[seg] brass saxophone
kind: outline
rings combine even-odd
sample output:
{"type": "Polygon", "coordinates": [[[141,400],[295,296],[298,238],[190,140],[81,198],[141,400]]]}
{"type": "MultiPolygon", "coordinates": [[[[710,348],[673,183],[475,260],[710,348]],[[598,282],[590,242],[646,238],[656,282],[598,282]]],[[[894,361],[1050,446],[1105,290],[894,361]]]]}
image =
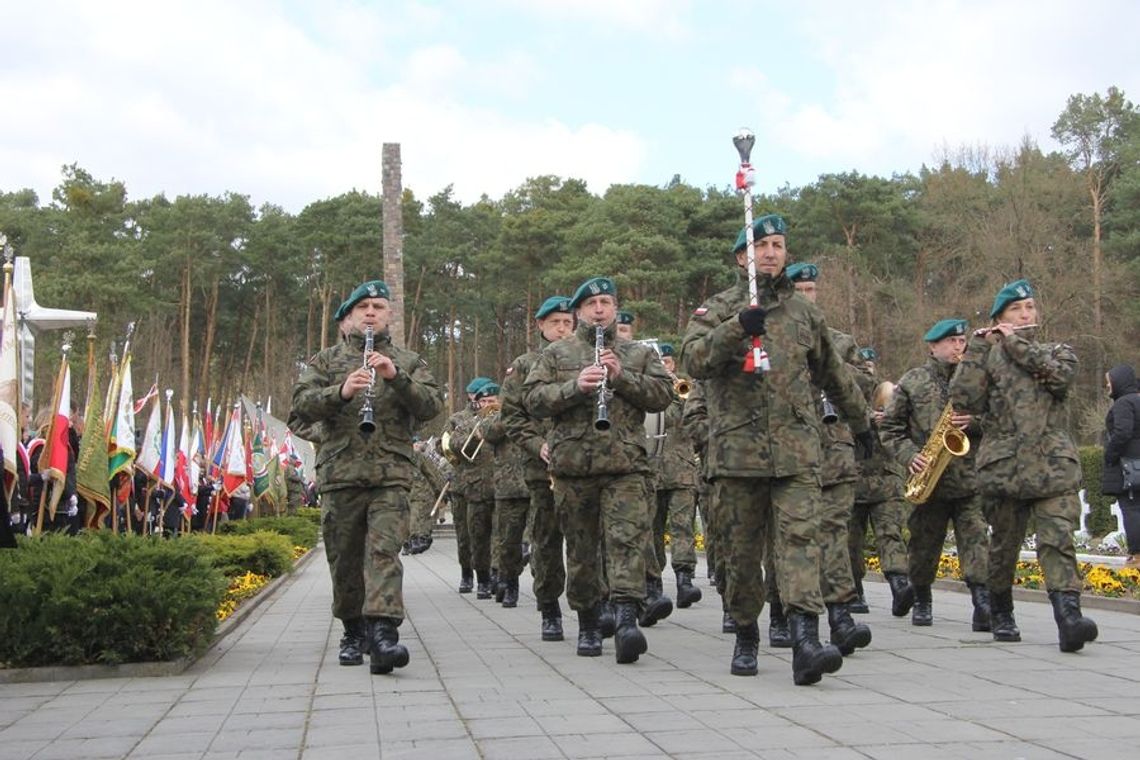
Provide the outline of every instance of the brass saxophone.
{"type": "Polygon", "coordinates": [[[923,470],[908,477],[905,488],[905,498],[914,505],[924,504],[931,496],[946,467],[953,458],[965,456],[970,451],[970,442],[965,432],[951,424],[952,405],[948,402],[920,453],[925,457],[928,463],[923,470]]]}

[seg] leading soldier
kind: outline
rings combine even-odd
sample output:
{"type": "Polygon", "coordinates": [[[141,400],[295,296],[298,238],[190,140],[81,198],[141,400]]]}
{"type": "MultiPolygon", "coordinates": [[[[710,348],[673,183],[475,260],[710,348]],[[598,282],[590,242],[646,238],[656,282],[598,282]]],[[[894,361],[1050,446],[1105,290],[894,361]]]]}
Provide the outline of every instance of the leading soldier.
{"type": "MultiPolygon", "coordinates": [[[[763,554],[756,547],[773,546],[779,592],[787,611],[793,639],[793,676],[796,684],[811,684],[842,667],[842,655],[836,647],[819,643],[818,617],[825,609],[820,589],[820,433],[815,386],[822,387],[851,424],[860,447],[870,448],[865,402],[836,352],[822,312],[806,299],[797,297],[792,282],[784,275],[787,255],[784,219],[772,213],[753,221],[759,306],[751,307],[746,276],[696,309],[683,342],[681,368],[704,382],[709,412],[708,473],[713,484],[716,507],[725,519],[720,536],[727,546],[727,603],[738,628],[731,672],[738,675],[756,675],[759,634],[757,619],[764,603],[763,554]],[[757,374],[743,371],[742,364],[754,337],[762,337],[770,355],[770,370],[757,374]]],[[[749,254],[745,229],[733,249],[737,266],[744,270],[749,254]]]]}
{"type": "Polygon", "coordinates": [[[1035,519],[1037,553],[1053,608],[1061,652],[1075,652],[1098,636],[1096,623],[1081,614],[1080,595],[1083,583],[1077,566],[1073,535],[1081,511],[1077,493],[1082,479],[1077,448],[1064,427],[1067,395],[1077,373],[1078,359],[1069,345],[1040,341],[1037,334],[1038,311],[1031,286],[1023,279],[1004,286],[996,296],[990,313],[994,326],[974,332],[949,390],[955,412],[981,416],[983,436],[977,458],[977,481],[982,493],[997,500],[990,513],[992,532],[988,566],[993,638],[999,641],[1020,641],[1020,634],[1013,617],[1012,581],[1030,514],[1035,519]]]}
{"type": "Polygon", "coordinates": [[[596,606],[602,600],[603,588],[598,566],[598,548],[605,534],[605,561],[610,600],[616,605],[615,653],[618,664],[635,662],[648,646],[638,625],[639,607],[645,594],[645,549],[650,527],[645,478],[652,472],[644,444],[644,414],[666,410],[672,399],[672,385],[655,350],[639,343],[615,340],[617,302],[616,287],[611,279],[598,277],[581,284],[571,302],[579,323],[574,335],[547,347],[524,383],[526,408],[535,416],[554,418],[548,441],[554,496],[567,543],[568,599],[579,618],[578,655],[600,656],[602,643],[596,606]]]}
{"type": "Polygon", "coordinates": [[[293,388],[290,428],[299,433],[319,424],[321,439],[317,441],[316,468],[319,493],[328,515],[325,542],[333,544],[335,560],[330,568],[333,579],[333,614],[345,624],[340,655],[341,665],[361,664],[363,652],[371,650],[371,673],[383,674],[408,664],[408,650],[398,643],[398,628],[404,617],[400,549],[408,534],[408,494],[414,474],[412,432],[417,423],[433,418],[442,407],[442,395],[425,362],[416,353],[394,346],[387,331],[392,311],[386,283],[376,280],[360,284],[337,310],[336,319],[341,323],[343,340],[315,355],[293,388]],[[375,432],[361,431],[361,410],[371,400],[375,432]],[[365,352],[365,329],[374,334],[374,351],[365,352]]]}

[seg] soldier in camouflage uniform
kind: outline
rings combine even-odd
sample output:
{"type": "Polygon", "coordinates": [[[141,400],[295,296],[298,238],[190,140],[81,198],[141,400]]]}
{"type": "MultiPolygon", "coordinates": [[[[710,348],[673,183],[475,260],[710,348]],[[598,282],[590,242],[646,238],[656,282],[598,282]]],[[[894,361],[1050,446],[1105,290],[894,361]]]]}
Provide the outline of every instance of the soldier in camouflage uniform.
{"type": "MultiPolygon", "coordinates": [[[[714,488],[715,507],[724,524],[719,534],[727,551],[727,597],[737,631],[731,672],[740,675],[756,675],[759,634],[757,619],[764,603],[763,554],[757,547],[773,546],[779,594],[787,610],[793,638],[793,676],[796,684],[812,684],[843,665],[838,648],[818,642],[818,615],[825,609],[820,589],[820,427],[817,386],[824,388],[839,410],[849,419],[861,449],[872,445],[866,419],[866,404],[836,352],[821,310],[797,295],[786,273],[785,221],[777,215],[765,215],[753,222],[759,306],[751,307],[747,279],[706,301],[692,316],[683,345],[681,367],[704,384],[709,411],[708,472],[714,488]],[[757,373],[743,371],[744,358],[751,355],[753,337],[761,337],[770,355],[770,369],[757,373]]],[[[733,249],[738,267],[744,270],[752,247],[746,227],[733,249]]]]}
{"type": "Polygon", "coordinates": [[[481,445],[488,417],[497,403],[498,386],[488,379],[473,394],[476,411],[460,420],[450,437],[449,444],[452,455],[464,474],[463,493],[466,504],[466,522],[469,534],[471,560],[476,576],[476,595],[478,599],[490,599],[494,593],[495,579],[492,573],[492,541],[494,521],[494,459],[491,446],[481,445]],[[494,395],[483,393],[488,386],[494,386],[494,395]]]}
{"type": "MultiPolygon", "coordinates": [[[[653,542],[657,565],[663,568],[666,564],[665,535],[667,527],[671,539],[670,550],[677,588],[677,608],[687,608],[701,599],[702,593],[692,582],[697,560],[694,541],[695,505],[695,491],[697,475],[693,442],[683,424],[684,399],[674,393],[673,402],[665,413],[664,421],[665,437],[661,454],[656,460],[655,507],[653,518],[653,542]]],[[[660,346],[663,365],[676,385],[675,347],[663,342],[660,346]]]]}
{"type": "Polygon", "coordinates": [[[1063,426],[1066,418],[1065,403],[1079,364],[1073,349],[1064,344],[1039,341],[1037,331],[1038,312],[1032,289],[1024,279],[1006,285],[997,295],[990,313],[995,326],[973,333],[960,366],[950,383],[950,396],[956,412],[981,416],[983,437],[977,457],[977,483],[983,494],[996,500],[990,513],[992,529],[988,584],[991,600],[993,638],[999,641],[1020,641],[1020,633],[1014,620],[1011,586],[1029,515],[1035,517],[1037,553],[1053,608],[1062,652],[1074,652],[1098,636],[1096,623],[1081,614],[1080,593],[1083,585],[1076,561],[1073,532],[1079,519],[1080,463],[1076,447],[1063,426]]]}
{"type": "MultiPolygon", "coordinates": [[[[859,473],[854,454],[854,441],[851,429],[840,417],[822,390],[816,386],[823,458],[820,470],[821,482],[821,513],[820,548],[822,561],[820,589],[828,612],[830,640],[846,656],[868,645],[872,635],[868,625],[855,623],[847,606],[857,598],[848,550],[848,528],[854,504],[855,486],[859,473]]],[[[792,640],[777,588],[773,552],[768,550],[765,565],[766,590],[768,594],[770,615],[769,643],[775,647],[792,647],[792,640]]],[[[795,263],[786,267],[785,275],[793,284],[797,293],[816,304],[819,269],[811,263],[795,263]]],[[[857,383],[861,378],[855,364],[860,363],[854,338],[829,327],[831,343],[844,363],[845,372],[857,383]]]]}
{"type": "Polygon", "coordinates": [[[332,545],[333,615],[343,621],[345,632],[339,656],[342,665],[361,664],[363,651],[370,651],[372,673],[387,673],[408,663],[408,650],[398,643],[398,628],[404,617],[400,548],[408,534],[408,493],[414,476],[412,434],[414,426],[435,416],[442,406],[442,395],[425,362],[415,353],[392,345],[387,329],[391,313],[388,289],[382,281],[371,281],[358,286],[335,313],[345,339],[314,356],[294,387],[289,427],[300,436],[319,424],[322,434],[315,442],[318,489],[327,512],[325,542],[332,545]],[[369,435],[360,431],[361,407],[371,396],[376,430],[369,435]],[[374,334],[374,351],[366,355],[363,331],[370,327],[374,334]]]}
{"type": "Polygon", "coordinates": [[[570,304],[577,310],[578,328],[573,336],[548,346],[525,381],[525,407],[536,417],[551,417],[554,423],[548,439],[555,502],[566,538],[568,558],[568,599],[579,618],[578,655],[600,656],[602,643],[596,607],[604,593],[598,567],[598,548],[605,534],[605,562],[611,598],[616,608],[615,652],[618,663],[635,662],[648,646],[638,624],[639,607],[644,596],[646,543],[650,528],[645,480],[652,471],[644,444],[644,414],[665,410],[672,400],[671,383],[655,350],[641,344],[615,340],[616,288],[609,278],[594,278],[580,286],[570,304]],[[595,346],[596,327],[603,328],[603,347],[595,346]],[[609,426],[601,430],[596,421],[607,411],[609,426]]]}
{"type": "MultiPolygon", "coordinates": [[[[912,615],[912,625],[929,626],[933,623],[931,585],[936,578],[949,520],[953,522],[960,563],[971,591],[974,607],[972,626],[975,631],[990,631],[989,599],[985,586],[989,545],[988,528],[975,482],[975,459],[980,428],[971,414],[958,413],[951,416],[951,425],[965,432],[972,443],[966,456],[952,457],[928,501],[913,508],[909,520],[910,581],[914,584],[916,599],[912,615]]],[[[923,337],[931,353],[923,366],[909,370],[901,377],[880,429],[884,444],[899,464],[913,474],[920,474],[931,464],[921,452],[949,402],[951,378],[957,369],[966,343],[966,321],[946,318],[932,326],[923,337]]]]}
{"type": "MultiPolygon", "coordinates": [[[[914,593],[908,577],[908,556],[902,528],[911,508],[903,498],[903,480],[905,471],[883,446],[877,446],[872,457],[859,463],[860,479],[856,485],[855,504],[848,532],[848,547],[858,599],[848,607],[853,612],[868,613],[862,582],[866,569],[864,554],[865,537],[869,526],[873,532],[881,569],[891,588],[893,596],[892,614],[902,617],[913,605],[914,593]]],[[[864,396],[872,407],[872,429],[880,443],[882,439],[881,427],[884,416],[883,401],[873,398],[880,389],[894,388],[893,384],[881,383],[875,369],[876,353],[871,348],[862,348],[859,353],[863,361],[862,369],[870,383],[864,387],[864,396]]]]}
{"type": "Polygon", "coordinates": [[[471,593],[474,585],[472,558],[466,492],[476,470],[454,450],[466,439],[466,433],[460,434],[461,430],[470,430],[470,426],[474,424],[475,404],[474,394],[484,383],[491,382],[490,378],[476,377],[468,383],[465,390],[469,404],[449,417],[441,434],[440,451],[453,465],[455,470],[450,492],[452,517],[456,535],[458,560],[461,570],[461,578],[458,589],[459,593],[471,593]],[[447,435],[448,447],[444,447],[443,435],[447,435]]]}
{"type": "Polygon", "coordinates": [[[634,331],[635,315],[631,312],[624,310],[619,310],[617,315],[616,336],[617,340],[634,340],[634,331]]]}
{"type": "Polygon", "coordinates": [[[411,516],[410,536],[404,547],[404,554],[417,554],[425,551],[432,545],[432,534],[435,518],[432,513],[438,497],[447,481],[444,474],[424,451],[427,442],[417,441],[414,446],[417,470],[409,497],[411,516]]]}
{"type": "MultiPolygon", "coordinates": [[[[492,446],[495,462],[494,477],[495,509],[498,523],[495,537],[498,547],[498,563],[499,580],[505,589],[501,602],[505,608],[517,607],[519,591],[519,577],[523,568],[522,546],[530,502],[530,494],[525,481],[526,453],[516,441],[509,437],[500,406],[489,418],[485,427],[485,440],[492,446]]],[[[499,386],[494,386],[495,393],[499,393],[499,386]]]]}
{"type": "Polygon", "coordinates": [[[529,352],[516,358],[508,369],[502,387],[502,419],[508,435],[525,453],[524,479],[530,494],[530,510],[532,514],[532,551],[531,564],[534,580],[533,589],[541,616],[541,636],[544,641],[563,641],[562,614],[558,600],[565,588],[564,538],[559,522],[547,469],[549,452],[546,440],[551,425],[550,420],[540,420],[531,415],[524,403],[523,384],[545,347],[572,334],[575,325],[569,297],[553,296],[544,301],[535,314],[540,340],[540,350],[529,352]]]}

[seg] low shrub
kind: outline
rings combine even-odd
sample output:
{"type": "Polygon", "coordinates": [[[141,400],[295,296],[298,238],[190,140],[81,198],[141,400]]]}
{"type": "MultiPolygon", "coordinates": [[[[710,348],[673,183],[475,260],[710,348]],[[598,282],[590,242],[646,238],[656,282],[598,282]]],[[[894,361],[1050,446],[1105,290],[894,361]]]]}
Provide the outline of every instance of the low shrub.
{"type": "Polygon", "coordinates": [[[196,544],[208,560],[226,576],[232,578],[251,572],[256,574],[277,577],[290,571],[293,564],[293,546],[291,538],[278,532],[259,531],[247,534],[196,534],[178,540],[183,542],[196,544]]]}
{"type": "Polygon", "coordinates": [[[299,517],[303,517],[319,527],[322,519],[321,510],[319,507],[300,507],[295,510],[295,516],[299,517]]]}
{"type": "Polygon", "coordinates": [[[264,517],[228,522],[222,525],[219,530],[225,534],[246,535],[261,531],[269,531],[279,533],[290,537],[292,544],[311,548],[317,544],[319,526],[306,517],[298,516],[281,516],[279,517],[264,517]]]}
{"type": "Polygon", "coordinates": [[[102,531],[76,537],[53,534],[20,539],[19,548],[0,552],[0,664],[11,667],[164,661],[199,653],[207,647],[217,626],[216,610],[226,591],[226,579],[194,542],[123,535],[102,531]]]}

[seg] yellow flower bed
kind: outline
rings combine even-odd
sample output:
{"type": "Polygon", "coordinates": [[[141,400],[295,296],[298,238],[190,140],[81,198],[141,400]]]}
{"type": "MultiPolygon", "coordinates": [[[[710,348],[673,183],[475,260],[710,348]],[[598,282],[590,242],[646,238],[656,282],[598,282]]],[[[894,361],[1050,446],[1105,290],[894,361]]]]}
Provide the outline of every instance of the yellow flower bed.
{"type": "MultiPolygon", "coordinates": [[[[696,533],[694,536],[694,546],[696,551],[705,551],[705,541],[703,533],[696,533]]],[[[664,546],[669,547],[672,541],[670,533],[666,532],[664,535],[664,546]]]]}
{"type": "Polygon", "coordinates": [[[220,623],[231,616],[242,602],[253,596],[271,580],[270,576],[248,572],[243,575],[231,579],[225,596],[216,613],[217,618],[220,623]]]}
{"type": "Polygon", "coordinates": [[[306,547],[298,545],[293,545],[293,558],[294,562],[298,561],[303,556],[308,553],[309,549],[306,547]]]}
{"type": "MultiPolygon", "coordinates": [[[[1140,570],[1133,568],[1116,568],[1088,563],[1080,563],[1079,568],[1084,577],[1084,591],[1099,596],[1140,598],[1140,570]]],[[[1014,585],[1035,589],[1045,589],[1045,580],[1037,561],[1018,561],[1015,572],[1014,585]]],[[[937,577],[965,580],[956,555],[943,554],[940,560],[937,577]]],[[[882,572],[878,556],[871,556],[866,558],[866,565],[869,571],[882,572]]]]}

